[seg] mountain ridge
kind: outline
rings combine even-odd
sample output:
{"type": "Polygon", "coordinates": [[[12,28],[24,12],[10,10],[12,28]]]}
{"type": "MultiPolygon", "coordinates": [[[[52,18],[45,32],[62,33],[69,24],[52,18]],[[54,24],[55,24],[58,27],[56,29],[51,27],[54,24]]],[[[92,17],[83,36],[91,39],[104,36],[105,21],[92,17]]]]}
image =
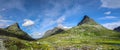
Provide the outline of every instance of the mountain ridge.
{"type": "Polygon", "coordinates": [[[25,32],[20,28],[18,23],[15,23],[11,25],[4,29],[0,29],[0,35],[8,36],[15,37],[26,40],[36,40],[34,39],[25,32]]]}
{"type": "Polygon", "coordinates": [[[62,32],[67,30],[67,29],[59,27],[56,27],[50,30],[46,31],[43,37],[47,37],[50,36],[61,33],[62,32]]]}
{"type": "Polygon", "coordinates": [[[19,24],[17,23],[15,23],[11,25],[4,29],[11,30],[20,30],[19,24]]]}
{"type": "Polygon", "coordinates": [[[90,16],[85,15],[83,19],[82,18],[82,22],[81,20],[77,25],[78,26],[84,24],[96,25],[98,25],[94,20],[89,17],[90,16]]]}

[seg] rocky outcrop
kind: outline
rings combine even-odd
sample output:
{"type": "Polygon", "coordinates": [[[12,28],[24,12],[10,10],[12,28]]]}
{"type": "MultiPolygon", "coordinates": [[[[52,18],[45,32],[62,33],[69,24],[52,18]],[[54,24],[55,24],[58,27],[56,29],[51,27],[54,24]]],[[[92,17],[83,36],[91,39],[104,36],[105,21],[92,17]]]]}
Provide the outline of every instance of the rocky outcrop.
{"type": "Polygon", "coordinates": [[[81,19],[83,20],[78,23],[78,26],[84,24],[96,25],[98,25],[94,20],[89,17],[90,16],[85,15],[83,19],[81,19]]]}
{"type": "Polygon", "coordinates": [[[120,26],[116,28],[115,27],[114,31],[120,32],[120,26]]]}

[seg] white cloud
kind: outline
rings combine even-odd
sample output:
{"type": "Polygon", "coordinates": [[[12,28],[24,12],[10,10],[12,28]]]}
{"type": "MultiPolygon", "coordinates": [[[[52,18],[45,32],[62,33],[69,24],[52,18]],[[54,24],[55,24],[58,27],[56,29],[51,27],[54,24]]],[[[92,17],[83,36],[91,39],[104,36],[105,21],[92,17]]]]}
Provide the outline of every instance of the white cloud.
{"type": "Polygon", "coordinates": [[[58,26],[61,26],[65,19],[65,16],[63,16],[59,18],[58,17],[57,22],[58,26]]]}
{"type": "Polygon", "coordinates": [[[71,0],[69,1],[70,0],[61,0],[57,1],[48,1],[48,3],[49,3],[53,6],[51,8],[43,10],[43,12],[44,16],[53,17],[55,18],[56,17],[63,15],[65,12],[65,15],[67,11],[67,14],[69,10],[69,14],[68,15],[74,14],[74,12],[79,12],[80,9],[81,11],[81,5],[77,3],[79,2],[75,1],[72,0],[71,2],[71,0]],[[74,4],[72,3],[75,2],[74,4]],[[72,6],[74,7],[71,7],[72,6]]]}
{"type": "Polygon", "coordinates": [[[73,27],[64,26],[62,27],[68,29],[72,28],[73,27]]]}
{"type": "Polygon", "coordinates": [[[98,18],[103,20],[108,19],[116,19],[118,17],[112,16],[104,16],[106,17],[98,18]]]}
{"type": "Polygon", "coordinates": [[[15,21],[4,19],[4,17],[0,15],[0,28],[4,28],[8,26],[12,23],[15,21]]]}
{"type": "Polygon", "coordinates": [[[4,0],[0,0],[0,11],[3,11],[7,9],[11,9],[15,8],[19,10],[23,11],[27,10],[24,8],[24,2],[20,0],[8,0],[10,1],[4,0]]]}
{"type": "Polygon", "coordinates": [[[111,14],[111,11],[107,11],[109,12],[105,12],[104,14],[109,15],[111,14]]]}
{"type": "Polygon", "coordinates": [[[120,8],[120,0],[101,0],[102,4],[101,7],[110,8],[120,8]]]}
{"type": "Polygon", "coordinates": [[[4,17],[0,15],[0,22],[14,22],[11,20],[4,19],[4,17]]]}
{"type": "Polygon", "coordinates": [[[103,26],[107,28],[112,30],[117,27],[120,26],[120,21],[116,21],[118,22],[114,22],[102,24],[103,26]]]}
{"type": "Polygon", "coordinates": [[[58,18],[56,23],[58,24],[58,27],[65,27],[63,25],[64,19],[65,21],[65,16],[61,16],[63,17],[58,18]]]}
{"type": "Polygon", "coordinates": [[[0,14],[0,19],[2,19],[3,18],[0,14]]]}
{"type": "Polygon", "coordinates": [[[5,11],[7,9],[3,8],[1,9],[0,10],[1,11],[5,11]]]}
{"type": "Polygon", "coordinates": [[[10,25],[6,23],[0,23],[0,28],[4,28],[10,25]]]}
{"type": "Polygon", "coordinates": [[[0,22],[14,22],[12,20],[8,20],[0,19],[0,22]]]}
{"type": "MultiPolygon", "coordinates": [[[[65,11],[63,15],[62,13],[62,16],[57,19],[58,28],[59,27],[66,27],[67,29],[67,26],[64,26],[63,23],[66,19],[68,17],[74,14],[75,14],[79,11],[81,11],[81,6],[79,5],[74,5],[74,7],[72,7],[72,8],[65,11]]],[[[69,28],[69,27],[68,26],[68,28],[69,28]]]]}
{"type": "MultiPolygon", "coordinates": [[[[64,19],[72,15],[77,13],[77,12],[81,10],[81,7],[77,5],[76,5],[70,9],[66,9],[64,13],[63,11],[63,14],[60,15],[58,19],[56,16],[51,17],[53,18],[49,17],[43,20],[42,24],[41,22],[41,26],[42,28],[40,29],[43,29],[51,26],[55,24],[57,24],[59,28],[60,27],[68,27],[63,25],[65,24],[63,22],[67,19],[64,19]],[[56,18],[57,18],[57,19],[56,20],[56,18]]],[[[54,14],[54,11],[49,12],[52,13],[54,14]]],[[[59,13],[62,13],[58,11],[56,11],[59,13]]],[[[60,7],[59,9],[61,9],[60,7]]],[[[53,7],[53,9],[54,9],[54,8],[53,7]]]]}
{"type": "MultiPolygon", "coordinates": [[[[59,0],[60,1],[48,1],[49,4],[52,5],[51,7],[43,9],[41,13],[42,15],[40,16],[45,16],[43,17],[45,18],[40,21],[34,23],[38,23],[41,22],[38,27],[38,25],[36,26],[35,24],[35,28],[38,28],[36,29],[31,28],[33,29],[31,30],[36,30],[31,33],[37,32],[39,32],[43,33],[48,30],[52,28],[54,27],[52,26],[56,26],[57,23],[59,27],[60,26],[61,26],[65,28],[71,28],[63,25],[65,24],[63,23],[66,17],[68,17],[79,12],[80,12],[81,8],[80,5],[75,3],[74,6],[72,1],[64,0],[63,1],[59,0]]],[[[75,0],[74,2],[76,2],[75,0]]]]}
{"type": "Polygon", "coordinates": [[[65,0],[61,1],[62,0],[58,1],[48,1],[49,4],[53,5],[52,8],[46,9],[43,11],[43,13],[45,16],[52,17],[56,17],[62,14],[61,11],[64,10],[68,9],[69,7],[70,6],[71,6],[72,1],[65,0]]]}
{"type": "Polygon", "coordinates": [[[35,24],[34,21],[28,19],[24,19],[24,24],[23,22],[22,26],[31,26],[35,24]]]}
{"type": "Polygon", "coordinates": [[[65,19],[65,16],[63,16],[59,18],[58,17],[57,22],[58,26],[57,27],[69,29],[72,27],[64,26],[63,23],[65,19]]]}
{"type": "Polygon", "coordinates": [[[65,26],[61,24],[60,25],[59,23],[58,28],[62,28],[69,29],[73,27],[71,27],[65,26]]]}
{"type": "Polygon", "coordinates": [[[30,35],[31,36],[36,39],[41,38],[43,35],[43,33],[35,32],[30,35]]]}

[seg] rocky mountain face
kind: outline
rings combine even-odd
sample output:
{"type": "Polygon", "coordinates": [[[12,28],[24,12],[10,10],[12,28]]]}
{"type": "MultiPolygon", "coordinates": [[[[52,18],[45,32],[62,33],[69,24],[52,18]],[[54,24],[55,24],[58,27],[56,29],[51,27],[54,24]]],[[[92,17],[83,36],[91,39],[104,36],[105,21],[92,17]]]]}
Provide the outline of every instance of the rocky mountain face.
{"type": "Polygon", "coordinates": [[[83,20],[78,23],[78,26],[84,24],[96,25],[98,25],[94,20],[89,17],[90,16],[85,15],[83,19],[81,19],[83,20]]]}
{"type": "Polygon", "coordinates": [[[120,32],[120,26],[116,28],[115,27],[114,31],[120,32]]]}
{"type": "Polygon", "coordinates": [[[8,28],[2,29],[0,29],[0,35],[8,36],[15,37],[26,40],[35,40],[27,34],[27,33],[20,29],[19,25],[17,24],[19,23],[16,23],[12,25],[7,27],[8,28]]]}
{"type": "Polygon", "coordinates": [[[43,37],[47,37],[53,35],[58,34],[68,29],[57,27],[54,28],[50,30],[46,31],[43,37]]]}

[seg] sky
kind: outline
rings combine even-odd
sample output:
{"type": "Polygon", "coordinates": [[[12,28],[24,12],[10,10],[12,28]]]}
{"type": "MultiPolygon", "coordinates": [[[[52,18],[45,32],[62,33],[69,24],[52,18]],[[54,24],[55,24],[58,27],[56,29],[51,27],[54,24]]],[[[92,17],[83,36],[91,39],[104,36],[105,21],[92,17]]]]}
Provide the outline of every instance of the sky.
{"type": "Polygon", "coordinates": [[[42,37],[43,34],[44,36],[45,31],[52,29],[55,27],[59,27],[70,28],[76,26],[82,19],[84,15],[88,15],[89,17],[93,19],[100,24],[107,28],[112,30],[113,29],[119,26],[120,26],[120,0],[0,0],[0,28],[4,28],[17,22],[18,23],[19,23],[21,29],[28,33],[28,34],[34,38],[38,38],[42,37]]]}

